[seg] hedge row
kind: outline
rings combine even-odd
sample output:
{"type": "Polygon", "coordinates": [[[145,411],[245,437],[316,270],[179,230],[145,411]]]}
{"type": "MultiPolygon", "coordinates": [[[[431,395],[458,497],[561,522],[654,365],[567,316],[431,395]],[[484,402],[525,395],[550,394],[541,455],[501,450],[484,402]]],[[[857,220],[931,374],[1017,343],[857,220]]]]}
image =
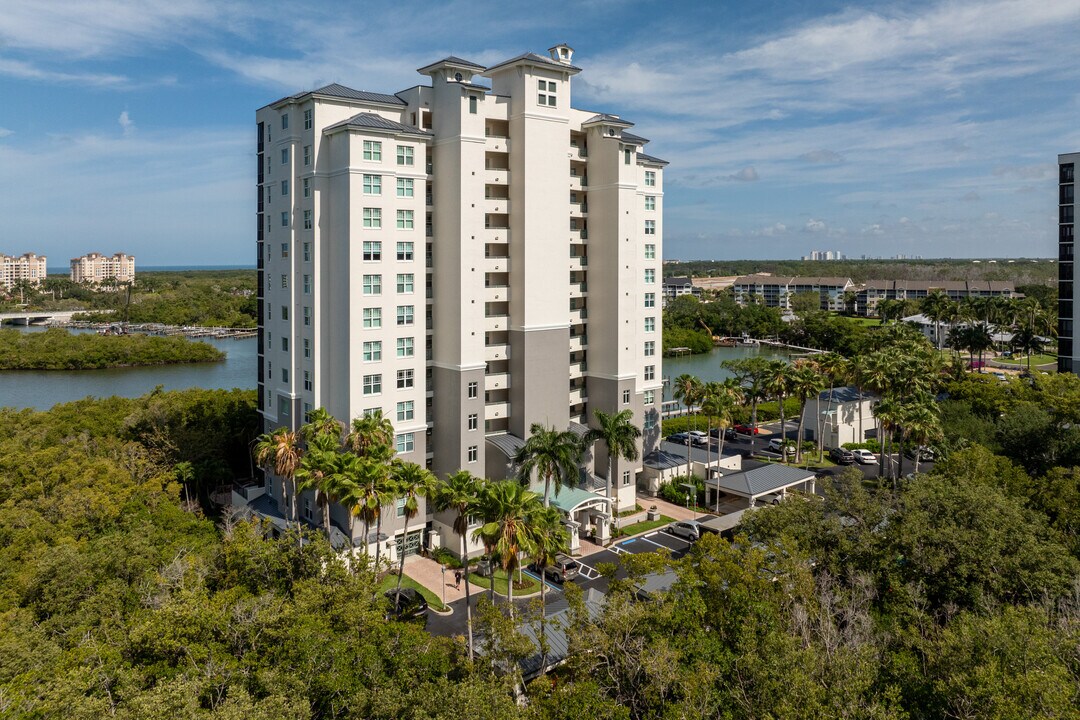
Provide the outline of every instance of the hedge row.
{"type": "MultiPolygon", "coordinates": [[[[664,436],[693,429],[705,430],[707,426],[705,415],[695,414],[666,419],[662,423],[662,432],[664,436]]],[[[772,401],[758,404],[757,420],[759,424],[779,420],[779,407],[777,402],[772,401]]],[[[749,406],[741,406],[734,409],[732,413],[732,424],[746,424],[750,422],[751,410],[749,406]]],[[[799,414],[799,403],[797,399],[789,398],[784,402],[786,420],[797,422],[799,414]]]]}

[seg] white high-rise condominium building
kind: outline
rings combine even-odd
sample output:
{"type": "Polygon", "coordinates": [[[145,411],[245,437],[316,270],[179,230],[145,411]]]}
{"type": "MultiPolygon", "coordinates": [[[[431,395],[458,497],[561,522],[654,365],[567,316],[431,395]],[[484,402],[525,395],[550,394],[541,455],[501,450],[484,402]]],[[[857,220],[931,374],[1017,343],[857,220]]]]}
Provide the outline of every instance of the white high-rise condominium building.
{"type": "MultiPolygon", "coordinates": [[[[306,412],[320,406],[346,422],[378,407],[394,424],[399,457],[429,466],[440,478],[461,468],[494,479],[511,473],[509,458],[528,436],[533,423],[584,433],[596,408],[610,413],[630,408],[648,453],[659,440],[663,175],[665,162],[642,152],[648,141],[629,132],[633,124],[616,116],[571,107],[572,49],[560,44],[547,57],[527,53],[488,68],[452,56],[419,69],[431,81],[390,95],[354,90],[336,84],[284,98],[258,110],[259,394],[266,428],[301,425],[306,412]]],[[[632,507],[642,452],[636,462],[617,462],[613,480],[620,508],[632,507]]],[[[608,464],[602,444],[587,459],[587,469],[606,477],[608,464]]],[[[429,516],[426,530],[443,533],[445,544],[456,550],[457,541],[438,518],[429,516]]],[[[600,518],[602,504],[592,504],[575,515],[583,525],[600,518]]],[[[604,486],[587,470],[582,483],[591,490],[604,486]]],[[[395,537],[394,513],[387,513],[383,531],[395,537]]],[[[283,488],[270,478],[270,496],[280,503],[283,488]]],[[[424,534],[404,544],[410,551],[424,534]]]]}
{"type": "Polygon", "coordinates": [[[33,253],[25,253],[20,256],[10,256],[0,253],[0,287],[10,288],[20,281],[26,281],[31,284],[37,286],[46,278],[46,256],[39,256],[33,253]]]}
{"type": "Polygon", "coordinates": [[[116,253],[111,256],[107,256],[94,252],[80,257],[71,259],[70,264],[70,280],[77,283],[88,282],[102,284],[109,284],[133,281],[135,276],[135,257],[124,253],[116,253]]]}
{"type": "Polygon", "coordinates": [[[1058,334],[1058,372],[1075,372],[1077,368],[1075,360],[1074,330],[1077,325],[1077,311],[1074,288],[1074,229],[1076,202],[1075,193],[1075,169],[1080,163],[1080,153],[1071,153],[1058,155],[1059,173],[1058,197],[1059,213],[1059,264],[1058,301],[1059,305],[1058,334]]]}

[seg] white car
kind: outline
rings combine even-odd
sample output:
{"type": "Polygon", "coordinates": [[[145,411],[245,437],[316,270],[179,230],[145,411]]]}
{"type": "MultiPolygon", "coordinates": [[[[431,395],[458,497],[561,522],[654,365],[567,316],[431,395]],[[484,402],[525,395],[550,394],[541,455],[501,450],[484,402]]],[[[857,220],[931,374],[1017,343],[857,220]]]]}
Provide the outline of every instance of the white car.
{"type": "Polygon", "coordinates": [[[866,449],[855,449],[851,451],[854,455],[857,462],[864,465],[877,464],[877,458],[873,453],[866,449]]]}
{"type": "Polygon", "coordinates": [[[709,442],[709,437],[707,433],[700,431],[692,430],[687,433],[690,438],[690,442],[695,446],[707,446],[709,442]]]}
{"type": "Polygon", "coordinates": [[[785,441],[778,438],[770,438],[768,445],[768,450],[775,453],[780,454],[782,446],[784,448],[787,455],[795,456],[796,452],[793,442],[789,440],[785,441]]]}

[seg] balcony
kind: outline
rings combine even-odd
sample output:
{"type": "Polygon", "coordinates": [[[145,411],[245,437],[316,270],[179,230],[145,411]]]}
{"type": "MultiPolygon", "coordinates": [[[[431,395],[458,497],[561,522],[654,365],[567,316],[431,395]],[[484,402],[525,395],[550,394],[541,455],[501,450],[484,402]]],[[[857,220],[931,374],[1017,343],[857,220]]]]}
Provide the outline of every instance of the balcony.
{"type": "Polygon", "coordinates": [[[569,181],[569,187],[570,191],[581,191],[585,186],[582,182],[582,178],[579,176],[570,176],[569,181]]]}
{"type": "Polygon", "coordinates": [[[483,171],[484,175],[483,179],[485,184],[504,185],[508,185],[510,181],[510,171],[506,168],[490,168],[483,171]]]}
{"type": "Polygon", "coordinates": [[[487,331],[498,331],[507,330],[509,327],[509,315],[490,315],[485,317],[484,329],[487,331]]]}
{"type": "Polygon", "coordinates": [[[587,216],[588,208],[587,203],[570,203],[570,217],[579,219],[587,216]]]}
{"type": "Polygon", "coordinates": [[[584,243],[588,240],[588,233],[587,228],[569,229],[570,239],[570,243],[574,244],[575,243],[579,244],[584,243]]]}
{"type": "Polygon", "coordinates": [[[508,272],[509,266],[509,257],[486,257],[484,261],[484,270],[486,273],[495,272],[508,272]]]}
{"type": "Polygon", "coordinates": [[[570,323],[573,325],[578,325],[583,323],[587,320],[588,316],[587,308],[582,308],[578,309],[572,309],[570,312],[570,323]]]}
{"type": "Polygon", "coordinates": [[[571,380],[581,378],[587,370],[587,363],[583,362],[571,363],[569,370],[569,376],[571,380]]]}
{"type": "Polygon", "coordinates": [[[570,159],[584,162],[588,157],[587,147],[572,144],[570,151],[570,159]]]}
{"type": "Polygon", "coordinates": [[[588,399],[586,388],[583,387],[570,390],[569,395],[569,402],[570,406],[574,406],[586,403],[588,399]]]}
{"type": "Polygon", "coordinates": [[[587,296],[587,283],[582,282],[580,283],[571,283],[570,288],[570,293],[569,297],[573,299],[585,297],[587,296]]]}
{"type": "Polygon", "coordinates": [[[487,403],[485,406],[485,418],[490,419],[501,419],[509,417],[510,413],[510,403],[507,401],[503,402],[499,402],[487,403]]]}
{"type": "Polygon", "coordinates": [[[503,137],[490,135],[485,137],[485,150],[489,152],[508,153],[510,148],[510,139],[507,137],[503,137]]]}
{"type": "Polygon", "coordinates": [[[507,342],[506,344],[489,345],[485,347],[485,362],[492,362],[509,359],[510,354],[510,346],[507,342]]]}
{"type": "Polygon", "coordinates": [[[486,214],[494,214],[505,215],[510,212],[510,202],[508,198],[485,198],[482,202],[482,206],[486,214]]]}
{"type": "Polygon", "coordinates": [[[569,341],[569,351],[572,353],[581,351],[588,348],[588,338],[587,334],[582,334],[580,335],[571,335],[569,341]]]}
{"type": "Polygon", "coordinates": [[[588,260],[587,256],[575,256],[571,255],[569,266],[570,271],[582,271],[587,270],[588,260]]]}
{"type": "Polygon", "coordinates": [[[485,376],[485,391],[504,390],[511,388],[511,378],[509,373],[497,373],[485,376]]]}

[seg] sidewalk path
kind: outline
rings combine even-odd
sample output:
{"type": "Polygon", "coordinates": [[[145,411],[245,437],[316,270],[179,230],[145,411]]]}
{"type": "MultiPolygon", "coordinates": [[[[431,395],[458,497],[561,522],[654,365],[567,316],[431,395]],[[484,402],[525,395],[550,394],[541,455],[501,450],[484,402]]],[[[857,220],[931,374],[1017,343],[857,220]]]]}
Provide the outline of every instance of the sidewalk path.
{"type": "MultiPolygon", "coordinates": [[[[445,603],[449,604],[465,597],[465,583],[463,578],[460,589],[455,589],[454,568],[449,568],[443,573],[441,564],[429,558],[413,554],[405,559],[405,574],[428,589],[442,600],[445,585],[445,603]]],[[[472,593],[474,600],[480,588],[472,586],[472,593]]]]}

